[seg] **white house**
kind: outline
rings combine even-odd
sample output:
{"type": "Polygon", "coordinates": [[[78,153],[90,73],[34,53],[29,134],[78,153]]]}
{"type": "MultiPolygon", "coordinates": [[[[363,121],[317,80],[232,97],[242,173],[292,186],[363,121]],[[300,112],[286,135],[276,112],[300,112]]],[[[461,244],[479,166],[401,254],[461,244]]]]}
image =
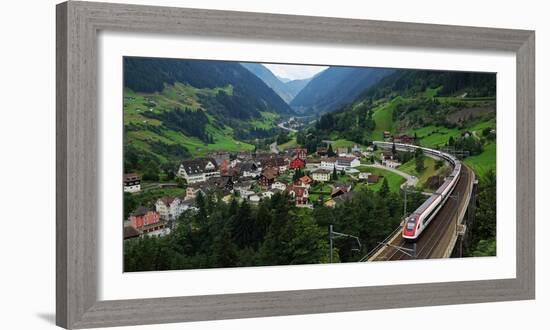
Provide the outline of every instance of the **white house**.
{"type": "Polygon", "coordinates": [[[256,163],[252,162],[248,162],[240,164],[241,172],[241,176],[246,177],[255,178],[261,174],[261,169],[256,163]]]}
{"type": "Polygon", "coordinates": [[[188,186],[186,190],[186,195],[184,199],[185,200],[191,200],[196,198],[199,192],[204,194],[204,193],[200,187],[194,186],[188,186]]]}
{"type": "Polygon", "coordinates": [[[237,192],[241,194],[242,195],[244,191],[248,191],[251,189],[252,185],[252,181],[245,181],[243,182],[235,182],[233,186],[234,193],[235,192],[237,192]]]}
{"type": "Polygon", "coordinates": [[[188,184],[203,182],[212,177],[219,177],[220,173],[218,167],[213,159],[205,158],[198,158],[200,159],[188,160],[184,160],[180,165],[177,175],[182,178],[186,180],[188,184]]]}
{"type": "Polygon", "coordinates": [[[248,198],[251,203],[259,203],[260,201],[260,196],[256,195],[257,194],[253,194],[248,197],[248,198]]]}
{"type": "Polygon", "coordinates": [[[182,200],[176,197],[176,198],[166,196],[161,198],[157,200],[155,204],[155,208],[158,213],[163,220],[172,220],[176,219],[184,212],[189,209],[193,208],[191,200],[182,200]]]}
{"type": "Polygon", "coordinates": [[[397,160],[391,159],[387,159],[383,161],[383,165],[387,166],[385,167],[396,168],[402,164],[397,160]]]}
{"type": "Polygon", "coordinates": [[[139,192],[141,188],[141,178],[138,174],[134,173],[126,173],[128,174],[124,174],[124,192],[128,192],[132,193],[139,192]]]}
{"type": "Polygon", "coordinates": [[[336,159],[336,169],[339,170],[348,170],[348,169],[360,166],[360,160],[356,157],[340,157],[336,159]]]}
{"type": "Polygon", "coordinates": [[[321,168],[312,172],[312,178],[314,181],[325,182],[330,181],[332,172],[330,170],[321,168]]]}
{"type": "Polygon", "coordinates": [[[371,173],[361,172],[363,173],[359,173],[358,178],[361,180],[367,180],[369,176],[370,174],[371,176],[371,173]]]}
{"type": "Polygon", "coordinates": [[[177,219],[180,215],[186,211],[191,210],[198,210],[194,205],[193,207],[194,200],[180,200],[179,203],[173,203],[170,212],[172,216],[172,219],[177,219]]]}
{"type": "Polygon", "coordinates": [[[239,192],[241,197],[244,198],[249,198],[249,196],[255,195],[255,192],[250,190],[240,190],[239,192]]]}
{"type": "Polygon", "coordinates": [[[142,228],[141,233],[143,236],[154,237],[162,237],[167,235],[170,234],[171,230],[170,228],[166,226],[164,222],[160,222],[158,223],[149,225],[142,228]]]}
{"type": "Polygon", "coordinates": [[[276,193],[270,190],[267,191],[263,192],[262,194],[262,198],[270,198],[276,193]]]}
{"type": "Polygon", "coordinates": [[[333,170],[336,165],[336,159],[334,158],[324,158],[326,159],[322,159],[320,164],[320,168],[329,170],[333,170]]]}
{"type": "Polygon", "coordinates": [[[285,191],[287,186],[285,186],[287,185],[281,182],[274,182],[273,184],[272,182],[271,188],[273,189],[282,190],[280,191],[285,191]]]}
{"type": "Polygon", "coordinates": [[[156,211],[159,213],[161,219],[166,220],[168,220],[172,218],[172,216],[171,211],[174,206],[180,202],[179,198],[175,198],[166,196],[161,198],[156,201],[155,206],[156,211]]]}

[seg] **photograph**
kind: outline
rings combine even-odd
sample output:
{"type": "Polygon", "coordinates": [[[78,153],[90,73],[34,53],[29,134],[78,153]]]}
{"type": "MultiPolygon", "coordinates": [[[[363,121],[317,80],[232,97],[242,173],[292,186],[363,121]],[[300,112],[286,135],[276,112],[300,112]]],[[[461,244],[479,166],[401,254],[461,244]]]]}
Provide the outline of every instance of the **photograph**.
{"type": "Polygon", "coordinates": [[[314,63],[292,64],[124,56],[123,60],[123,271],[134,272],[238,267],[278,266],[497,256],[496,184],[497,116],[496,73],[394,68],[323,65],[314,63]]]}

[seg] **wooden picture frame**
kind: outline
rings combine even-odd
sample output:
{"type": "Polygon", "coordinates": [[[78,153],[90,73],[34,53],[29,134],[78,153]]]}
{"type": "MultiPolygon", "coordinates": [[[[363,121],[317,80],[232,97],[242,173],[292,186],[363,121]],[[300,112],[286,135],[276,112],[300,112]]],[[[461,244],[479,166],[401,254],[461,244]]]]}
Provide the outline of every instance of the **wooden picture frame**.
{"type": "Polygon", "coordinates": [[[57,174],[56,321],[58,325],[67,328],[82,328],[269,316],[468,303],[534,299],[535,292],[535,31],[392,22],[253,13],[70,1],[57,5],[57,133],[57,174]],[[275,40],[293,42],[328,42],[333,44],[410,46],[462,50],[514,51],[517,58],[517,172],[516,279],[505,279],[436,283],[287,291],[109,301],[98,301],[97,242],[98,197],[101,192],[98,186],[98,145],[98,112],[97,35],[99,31],[120,31],[190,35],[204,37],[241,38],[255,40],[275,40]]]}

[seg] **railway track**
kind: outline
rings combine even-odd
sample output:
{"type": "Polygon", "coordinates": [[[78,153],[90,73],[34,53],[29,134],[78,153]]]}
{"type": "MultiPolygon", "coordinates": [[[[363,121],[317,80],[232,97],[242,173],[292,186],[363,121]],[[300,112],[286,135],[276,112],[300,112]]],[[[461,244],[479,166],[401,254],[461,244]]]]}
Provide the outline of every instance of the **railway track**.
{"type": "MultiPolygon", "coordinates": [[[[441,208],[435,217],[424,231],[416,243],[416,259],[440,258],[441,244],[448,244],[448,242],[441,242],[450,226],[454,226],[457,220],[458,210],[463,207],[467,201],[461,196],[467,196],[473,174],[466,166],[462,166],[460,178],[450,197],[441,208]]],[[[413,243],[404,240],[401,235],[402,230],[397,233],[388,243],[392,245],[383,247],[380,251],[373,256],[369,261],[397,260],[406,260],[413,258],[398,248],[413,249],[413,243]]]]}

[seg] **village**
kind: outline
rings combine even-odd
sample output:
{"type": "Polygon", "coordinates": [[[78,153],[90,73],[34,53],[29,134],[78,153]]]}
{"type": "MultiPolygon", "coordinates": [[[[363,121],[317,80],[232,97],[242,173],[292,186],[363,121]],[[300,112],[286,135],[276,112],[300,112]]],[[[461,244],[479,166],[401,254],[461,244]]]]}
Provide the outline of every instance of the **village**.
{"type": "MultiPolygon", "coordinates": [[[[309,154],[307,150],[301,147],[289,148],[278,153],[268,152],[211,152],[204,157],[182,160],[176,173],[177,177],[185,183],[185,195],[180,197],[166,196],[157,199],[153,208],[137,207],[125,220],[124,239],[142,236],[162,236],[169,234],[174,221],[187,211],[196,211],[195,200],[199,194],[209,195],[228,203],[234,198],[240,202],[245,200],[251,204],[258,204],[262,199],[270,198],[277,193],[287,193],[295,207],[312,209],[319,206],[334,207],[353,198],[354,191],[360,187],[376,184],[381,180],[382,176],[368,172],[368,166],[375,164],[388,168],[396,168],[401,164],[390,150],[377,150],[375,146],[360,147],[356,144],[351,147],[342,147],[333,149],[331,144],[327,142],[327,146],[321,147],[309,154]]],[[[124,192],[135,194],[141,192],[141,176],[135,173],[126,173],[124,177],[124,192]]],[[[386,131],[387,140],[403,143],[414,143],[414,138],[405,136],[393,137],[386,131]]]]}

